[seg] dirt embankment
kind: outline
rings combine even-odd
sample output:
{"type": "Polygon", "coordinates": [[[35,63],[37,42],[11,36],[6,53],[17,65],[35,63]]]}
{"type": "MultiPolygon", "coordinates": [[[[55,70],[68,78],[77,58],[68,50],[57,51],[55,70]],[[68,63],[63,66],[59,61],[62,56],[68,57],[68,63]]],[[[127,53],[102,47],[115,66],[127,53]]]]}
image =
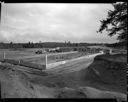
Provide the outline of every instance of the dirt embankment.
{"type": "Polygon", "coordinates": [[[126,55],[118,54],[116,55],[102,55],[95,57],[93,62],[87,69],[83,69],[78,72],[74,72],[66,75],[66,76],[64,79],[66,78],[67,82],[69,82],[70,83],[65,83],[65,86],[69,86],[64,88],[63,89],[59,95],[60,98],[69,98],[73,97],[86,98],[115,98],[121,102],[121,100],[126,101],[127,97],[126,92],[127,85],[126,74],[126,67],[127,69],[126,60],[126,55]],[[78,87],[73,87],[73,86],[77,86],[78,87]]]}
{"type": "MultiPolygon", "coordinates": [[[[85,80],[90,80],[90,81],[99,83],[100,86],[100,83],[102,87],[102,85],[104,86],[108,89],[115,91],[120,92],[126,93],[127,83],[126,75],[127,65],[126,60],[127,60],[126,56],[128,55],[122,54],[118,54],[114,55],[103,55],[97,56],[95,57],[93,62],[88,68],[86,71],[85,80]]],[[[84,70],[83,72],[81,71],[82,73],[80,74],[84,74],[84,70]]]]}
{"type": "Polygon", "coordinates": [[[24,73],[21,71],[16,70],[12,67],[14,66],[9,65],[1,66],[0,64],[0,76],[1,92],[1,97],[4,98],[51,98],[55,97],[56,92],[55,91],[55,90],[45,86],[41,86],[36,84],[33,84],[27,80],[28,76],[24,73]]]}

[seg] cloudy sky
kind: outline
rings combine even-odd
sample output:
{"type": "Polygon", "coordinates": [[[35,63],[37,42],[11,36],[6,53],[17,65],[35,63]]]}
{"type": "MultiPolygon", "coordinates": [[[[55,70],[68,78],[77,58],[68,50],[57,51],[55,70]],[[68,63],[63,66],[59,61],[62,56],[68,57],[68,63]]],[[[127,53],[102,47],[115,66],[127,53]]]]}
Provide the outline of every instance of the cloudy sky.
{"type": "Polygon", "coordinates": [[[95,42],[107,42],[109,43],[116,42],[116,36],[112,37],[107,37],[107,32],[103,32],[103,34],[97,33],[96,32],[99,28],[101,24],[100,25],[100,20],[101,20],[107,17],[107,11],[114,8],[109,4],[89,4],[85,3],[79,4],[67,4],[62,3],[58,4],[54,3],[50,4],[46,3],[35,3],[37,4],[31,3],[27,3],[19,4],[13,3],[15,4],[2,4],[2,8],[0,34],[0,42],[11,42],[9,41],[18,42],[26,42],[30,41],[37,42],[41,41],[44,42],[54,42],[52,41],[61,42],[67,41],[76,42],[90,42],[88,43],[95,42]]]}

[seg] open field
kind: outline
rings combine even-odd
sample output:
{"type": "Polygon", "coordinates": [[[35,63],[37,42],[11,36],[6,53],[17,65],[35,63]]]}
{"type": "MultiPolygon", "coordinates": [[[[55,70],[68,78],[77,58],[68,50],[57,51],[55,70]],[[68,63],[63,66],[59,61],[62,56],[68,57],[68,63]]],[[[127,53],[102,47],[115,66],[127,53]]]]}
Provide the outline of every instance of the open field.
{"type": "Polygon", "coordinates": [[[0,49],[0,58],[3,58],[3,52],[6,52],[6,58],[14,58],[28,56],[32,56],[36,54],[33,52],[36,52],[34,51],[38,49],[16,49],[18,50],[10,49],[0,49]]]}
{"type": "MultiPolygon", "coordinates": [[[[47,54],[47,62],[48,64],[61,61],[74,59],[75,58],[80,57],[86,55],[86,53],[72,52],[67,53],[65,55],[65,53],[51,54],[47,54]]],[[[43,64],[45,64],[45,55],[40,55],[42,56],[36,57],[36,56],[33,58],[29,57],[31,58],[22,58],[22,60],[34,63],[43,64]]]]}
{"type": "MultiPolygon", "coordinates": [[[[38,54],[40,55],[35,54],[35,51],[40,50],[42,49],[2,49],[0,52],[0,60],[5,62],[13,64],[18,65],[29,67],[36,68],[36,69],[45,70],[46,68],[45,61],[46,63],[46,54],[38,54]],[[5,51],[5,56],[6,56],[4,60],[4,54],[3,54],[5,51]]],[[[55,66],[56,65],[52,66],[54,65],[50,63],[60,62],[55,64],[58,65],[62,63],[61,61],[68,60],[75,58],[80,57],[86,54],[84,53],[80,53],[76,51],[71,51],[73,52],[69,52],[53,53],[47,53],[47,64],[51,64],[50,67],[51,68],[55,66]]]]}
{"type": "MultiPolygon", "coordinates": [[[[40,50],[42,49],[18,49],[14,50],[10,49],[1,49],[0,52],[0,59],[3,59],[3,52],[6,52],[6,58],[9,59],[13,59],[19,61],[17,60],[22,60],[27,62],[39,64],[43,64],[44,66],[45,62],[45,54],[38,54],[40,55],[35,54],[35,51],[40,50]]],[[[55,53],[47,53],[47,60],[48,60],[47,62],[48,64],[60,61],[68,60],[79,57],[86,55],[88,54],[86,52],[82,52],[72,51],[74,52],[55,53]]]]}

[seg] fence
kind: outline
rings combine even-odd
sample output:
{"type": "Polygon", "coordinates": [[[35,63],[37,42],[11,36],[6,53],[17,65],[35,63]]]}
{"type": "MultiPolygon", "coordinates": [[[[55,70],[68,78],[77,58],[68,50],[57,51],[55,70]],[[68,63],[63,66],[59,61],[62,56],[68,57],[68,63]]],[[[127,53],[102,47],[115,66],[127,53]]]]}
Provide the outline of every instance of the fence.
{"type": "Polygon", "coordinates": [[[65,61],[62,61],[58,62],[47,64],[46,70],[47,69],[58,66],[58,65],[65,64],[67,62],[65,61]]]}

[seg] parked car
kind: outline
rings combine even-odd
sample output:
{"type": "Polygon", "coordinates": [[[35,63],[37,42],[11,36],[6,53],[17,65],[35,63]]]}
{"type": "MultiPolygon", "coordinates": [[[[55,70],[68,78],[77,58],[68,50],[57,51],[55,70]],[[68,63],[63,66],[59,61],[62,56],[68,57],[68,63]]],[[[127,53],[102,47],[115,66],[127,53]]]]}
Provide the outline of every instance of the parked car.
{"type": "Polygon", "coordinates": [[[42,50],[39,50],[34,53],[38,54],[42,54],[42,50]]]}

